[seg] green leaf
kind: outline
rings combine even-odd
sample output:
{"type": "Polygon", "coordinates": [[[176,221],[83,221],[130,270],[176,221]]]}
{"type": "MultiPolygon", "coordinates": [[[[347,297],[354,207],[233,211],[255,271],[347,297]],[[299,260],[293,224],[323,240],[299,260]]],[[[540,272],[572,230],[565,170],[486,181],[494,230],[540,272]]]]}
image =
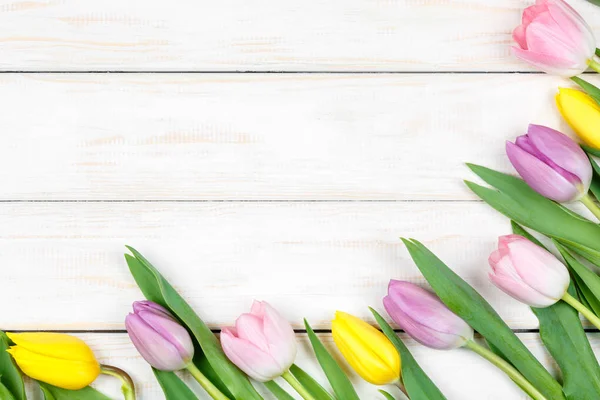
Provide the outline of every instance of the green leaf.
{"type": "Polygon", "coordinates": [[[10,341],[7,336],[3,331],[0,331],[0,383],[8,389],[16,400],[26,400],[26,394],[23,379],[20,372],[9,353],[6,352],[10,345],[10,341]]]}
{"type": "Polygon", "coordinates": [[[5,400],[15,400],[14,396],[12,394],[5,385],[3,385],[0,381],[0,399],[5,400]]]}
{"type": "Polygon", "coordinates": [[[379,390],[379,391],[386,399],[387,400],[395,400],[393,396],[389,393],[383,390],[379,390]]]}
{"type": "Polygon", "coordinates": [[[504,355],[520,372],[532,384],[549,400],[560,400],[565,399],[561,387],[558,383],[531,353],[485,299],[449,268],[429,250],[419,242],[413,239],[408,240],[402,239],[409,251],[415,263],[438,296],[452,311],[463,319],[504,355]]]}
{"type": "Polygon", "coordinates": [[[38,382],[45,396],[46,400],[111,400],[110,398],[100,392],[89,386],[79,390],[69,390],[53,386],[42,382],[38,382]]]}
{"type": "Polygon", "coordinates": [[[401,374],[404,385],[411,400],[445,400],[447,399],[421,368],[412,355],[393,329],[381,315],[375,309],[369,308],[383,332],[392,343],[400,355],[402,372],[401,374]]]}
{"type": "Polygon", "coordinates": [[[499,211],[518,223],[545,235],[579,247],[600,256],[600,226],[569,211],[558,204],[540,195],[532,189],[522,180],[481,166],[469,165],[472,170],[486,182],[499,190],[487,188],[468,181],[466,183],[471,190],[486,202],[499,211]]]}
{"type": "Polygon", "coordinates": [[[329,381],[338,399],[349,400],[360,400],[349,379],[335,360],[321,342],[310,326],[307,320],[304,320],[308,336],[318,361],[329,381]]]}
{"type": "Polygon", "coordinates": [[[307,373],[299,367],[297,365],[293,364],[290,369],[290,371],[294,376],[316,400],[335,400],[335,398],[315,380],[307,373]]]}
{"type": "Polygon", "coordinates": [[[275,381],[269,381],[264,383],[264,386],[274,395],[277,400],[295,400],[293,396],[292,396],[278,385],[275,381]]]}
{"type": "MultiPolygon", "coordinates": [[[[159,273],[157,269],[137,251],[131,247],[127,247],[135,257],[125,255],[130,271],[146,298],[170,309],[192,333],[213,370],[213,379],[218,377],[221,382],[213,381],[216,387],[227,387],[236,400],[263,400],[244,374],[226,358],[215,335],[163,276],[159,273]]],[[[205,368],[203,372],[210,374],[205,368]]],[[[197,365],[199,369],[203,365],[197,365]]]]}
{"type": "MultiPolygon", "coordinates": [[[[593,399],[600,391],[600,367],[581,323],[578,312],[565,302],[560,301],[552,306],[545,308],[531,308],[538,319],[540,324],[540,334],[542,341],[561,369],[563,378],[563,390],[568,400],[593,399]]],[[[545,246],[513,221],[511,221],[514,233],[525,237],[543,248],[545,246]]],[[[573,259],[566,249],[555,243],[563,255],[573,259]]],[[[572,295],[576,295],[575,286],[571,284],[569,291],[572,295]]]]}
{"type": "Polygon", "coordinates": [[[576,83],[591,97],[598,103],[600,104],[600,89],[595,86],[592,84],[578,77],[572,77],[571,79],[576,83]]]}
{"type": "Polygon", "coordinates": [[[175,374],[171,372],[162,371],[152,368],[153,372],[163,391],[166,400],[197,400],[198,398],[188,386],[175,374]]]}

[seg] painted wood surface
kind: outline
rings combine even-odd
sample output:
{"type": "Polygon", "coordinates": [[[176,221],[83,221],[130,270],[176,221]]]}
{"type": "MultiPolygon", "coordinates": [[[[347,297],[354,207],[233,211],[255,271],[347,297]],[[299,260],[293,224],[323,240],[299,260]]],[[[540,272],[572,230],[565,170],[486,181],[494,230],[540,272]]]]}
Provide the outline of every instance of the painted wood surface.
{"type": "MultiPolygon", "coordinates": [[[[0,70],[34,70],[223,71],[515,71],[530,70],[510,56],[511,32],[520,21],[521,9],[533,2],[523,0],[359,0],[308,1],[230,0],[215,1],[177,0],[114,0],[92,1],[68,0],[3,0],[0,4],[0,70]]],[[[600,15],[583,0],[573,0],[574,7],[584,14],[596,31],[600,33],[600,15]]]]}

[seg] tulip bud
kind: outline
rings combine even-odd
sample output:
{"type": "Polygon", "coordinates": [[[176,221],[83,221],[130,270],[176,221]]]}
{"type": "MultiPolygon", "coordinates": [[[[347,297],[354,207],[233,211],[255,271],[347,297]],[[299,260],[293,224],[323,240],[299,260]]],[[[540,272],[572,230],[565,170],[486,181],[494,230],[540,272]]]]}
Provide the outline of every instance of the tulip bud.
{"type": "Polygon", "coordinates": [[[567,268],[554,255],[523,237],[518,235],[509,235],[498,238],[498,249],[490,255],[489,260],[492,271],[489,275],[491,281],[501,290],[518,300],[533,307],[543,308],[553,305],[564,297],[570,283],[570,277],[567,268]]]}
{"type": "Polygon", "coordinates": [[[127,331],[131,340],[138,351],[148,363],[158,370],[169,371],[176,371],[186,368],[191,362],[194,355],[194,345],[188,332],[167,309],[151,301],[138,301],[133,303],[133,312],[126,317],[125,323],[127,331]]]}
{"type": "Polygon", "coordinates": [[[278,312],[267,303],[255,301],[252,306],[250,313],[242,314],[236,321],[235,328],[224,328],[220,336],[222,347],[226,355],[232,362],[249,376],[260,382],[266,382],[282,375],[289,370],[295,359],[297,350],[295,333],[289,322],[280,316],[278,312]]]}
{"type": "Polygon", "coordinates": [[[565,135],[553,129],[538,125],[529,125],[527,134],[517,138],[516,143],[506,142],[506,152],[511,162],[517,171],[529,186],[542,195],[558,202],[569,202],[579,200],[587,194],[590,186],[593,174],[592,167],[586,154],[575,142],[565,135]]]}
{"type": "Polygon", "coordinates": [[[559,92],[556,96],[556,102],[559,110],[563,117],[580,138],[588,145],[600,150],[600,131],[597,126],[600,126],[600,105],[591,97],[585,93],[579,90],[566,88],[559,88],[559,92]]]}
{"type": "Polygon", "coordinates": [[[546,73],[567,77],[571,77],[580,74],[585,71],[593,59],[596,47],[593,32],[590,27],[577,12],[562,0],[538,0],[536,4],[525,9],[522,18],[522,24],[513,31],[513,38],[519,45],[512,48],[514,55],[546,73]]]}
{"type": "Polygon", "coordinates": [[[384,307],[390,316],[404,331],[421,344],[436,349],[446,350],[461,347],[473,339],[474,333],[473,329],[464,321],[447,308],[435,295],[413,284],[403,281],[391,280],[388,287],[388,294],[383,300],[384,307]]]}
{"type": "Polygon", "coordinates": [[[79,390],[89,385],[99,376],[101,369],[91,349],[80,339],[70,335],[54,333],[35,333],[7,333],[8,338],[15,344],[7,350],[12,356],[19,367],[24,374],[36,380],[69,390],[79,390]]]}
{"type": "Polygon", "coordinates": [[[337,311],[336,316],[332,323],[332,333],[335,344],[352,368],[365,380],[376,385],[385,385],[397,381],[400,376],[400,357],[394,346],[384,334],[367,323],[349,314],[337,311]]]}

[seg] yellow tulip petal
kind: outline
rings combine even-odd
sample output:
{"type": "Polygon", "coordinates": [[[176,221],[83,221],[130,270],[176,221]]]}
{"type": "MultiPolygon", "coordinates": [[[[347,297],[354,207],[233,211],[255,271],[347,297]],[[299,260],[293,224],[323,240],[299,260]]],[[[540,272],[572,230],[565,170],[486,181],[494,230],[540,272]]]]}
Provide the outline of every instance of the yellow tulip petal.
{"type": "Polygon", "coordinates": [[[360,319],[346,313],[338,312],[335,319],[332,323],[332,332],[335,343],[344,357],[357,373],[368,382],[379,385],[388,384],[398,379],[400,375],[400,358],[392,343],[378,330],[360,319]]]}
{"type": "Polygon", "coordinates": [[[86,343],[82,340],[76,337],[70,335],[55,333],[35,332],[29,333],[6,333],[11,341],[21,348],[26,349],[32,352],[54,358],[58,358],[66,360],[72,360],[88,362],[97,362],[95,355],[86,343]]]}
{"type": "Polygon", "coordinates": [[[84,388],[94,381],[100,373],[100,366],[96,360],[92,362],[88,361],[66,360],[68,359],[55,358],[30,351],[20,346],[13,346],[7,351],[12,355],[20,369],[28,376],[37,380],[48,383],[55,386],[71,390],[76,390],[84,388]]]}
{"type": "Polygon", "coordinates": [[[559,110],[563,117],[571,127],[584,142],[590,146],[600,149],[600,106],[589,96],[581,91],[567,88],[559,88],[559,92],[556,96],[556,102],[559,110]]]}

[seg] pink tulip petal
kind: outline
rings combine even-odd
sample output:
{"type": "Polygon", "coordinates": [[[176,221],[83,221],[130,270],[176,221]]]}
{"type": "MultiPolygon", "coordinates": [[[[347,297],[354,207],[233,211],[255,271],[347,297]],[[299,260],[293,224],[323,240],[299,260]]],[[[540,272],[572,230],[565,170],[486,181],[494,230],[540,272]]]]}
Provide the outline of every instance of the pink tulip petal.
{"type": "Polygon", "coordinates": [[[541,54],[528,50],[524,50],[518,47],[513,46],[511,49],[514,55],[518,58],[528,63],[544,72],[555,75],[569,78],[579,74],[586,69],[576,68],[574,67],[572,61],[556,57],[551,55],[541,54]]]}
{"type": "Polygon", "coordinates": [[[287,370],[293,363],[296,357],[297,352],[296,341],[296,336],[294,331],[289,322],[285,319],[272,307],[267,303],[263,301],[262,306],[264,313],[263,325],[264,334],[269,344],[269,352],[276,360],[282,368],[287,370]]]}
{"type": "Polygon", "coordinates": [[[527,27],[526,34],[526,39],[529,51],[541,54],[551,55],[565,60],[569,60],[570,66],[583,64],[587,68],[586,57],[581,57],[579,53],[572,51],[578,44],[564,34],[561,29],[556,23],[548,11],[540,15],[527,27]]]}
{"type": "Polygon", "coordinates": [[[513,41],[514,39],[521,48],[522,49],[527,51],[528,47],[526,39],[526,29],[524,25],[519,25],[514,29],[513,34],[513,41]]]}
{"type": "Polygon", "coordinates": [[[279,376],[284,372],[273,358],[269,354],[262,351],[251,343],[247,341],[234,336],[231,330],[225,328],[222,332],[220,338],[223,350],[227,356],[232,362],[249,376],[260,382],[267,382],[279,376]]]}
{"type": "Polygon", "coordinates": [[[546,3],[538,4],[525,8],[522,15],[522,24],[525,28],[534,21],[534,20],[538,15],[548,11],[548,7],[546,3]]]}
{"type": "Polygon", "coordinates": [[[544,308],[556,303],[556,299],[549,298],[525,285],[522,281],[514,280],[502,275],[497,275],[490,272],[489,277],[493,284],[498,287],[498,288],[512,297],[528,305],[539,308],[544,308]]]}
{"type": "Polygon", "coordinates": [[[592,29],[582,17],[570,6],[565,2],[561,0],[556,0],[548,3],[548,10],[552,17],[567,37],[569,37],[574,45],[581,47],[582,54],[588,54],[588,58],[592,57],[595,50],[595,40],[592,29]]]}
{"type": "Polygon", "coordinates": [[[569,202],[578,198],[580,194],[577,187],[555,171],[549,166],[511,142],[506,142],[506,152],[511,162],[521,177],[535,190],[542,195],[559,202],[569,202]]]}
{"type": "Polygon", "coordinates": [[[257,316],[250,314],[242,314],[236,321],[237,336],[251,343],[261,350],[268,353],[269,351],[269,343],[264,333],[263,321],[257,316]]]}

